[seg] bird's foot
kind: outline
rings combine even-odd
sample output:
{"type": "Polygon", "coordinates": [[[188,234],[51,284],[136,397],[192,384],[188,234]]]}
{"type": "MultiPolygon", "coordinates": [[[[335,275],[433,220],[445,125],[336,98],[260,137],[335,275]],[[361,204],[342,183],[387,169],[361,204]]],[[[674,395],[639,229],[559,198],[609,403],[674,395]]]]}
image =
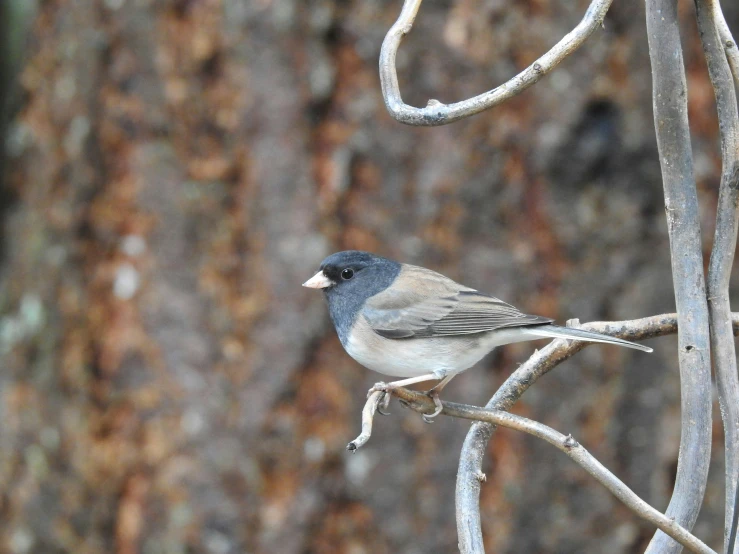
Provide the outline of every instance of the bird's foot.
{"type": "Polygon", "coordinates": [[[392,385],[384,382],[378,382],[373,385],[367,392],[367,398],[369,398],[373,393],[378,392],[385,392],[391,391],[392,385]]]}
{"type": "Polygon", "coordinates": [[[384,416],[392,415],[388,411],[391,396],[389,393],[392,387],[388,384],[383,382],[379,382],[374,385],[368,390],[367,397],[371,396],[374,392],[383,392],[382,396],[378,404],[376,409],[378,413],[384,416]]]}
{"type": "Polygon", "coordinates": [[[377,412],[383,416],[387,416],[391,415],[388,410],[391,398],[390,393],[385,391],[377,407],[377,412]]]}
{"type": "Polygon", "coordinates": [[[434,419],[443,411],[443,406],[439,396],[439,391],[432,389],[426,392],[425,394],[430,397],[433,401],[436,408],[432,414],[422,414],[423,421],[429,424],[433,423],[434,419]]]}

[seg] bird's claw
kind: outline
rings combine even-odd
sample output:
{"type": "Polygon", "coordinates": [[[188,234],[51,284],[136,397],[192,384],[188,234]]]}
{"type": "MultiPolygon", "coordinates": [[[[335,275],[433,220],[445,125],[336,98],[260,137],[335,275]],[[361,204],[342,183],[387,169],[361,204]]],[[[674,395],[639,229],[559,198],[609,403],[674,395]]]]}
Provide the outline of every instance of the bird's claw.
{"type": "Polygon", "coordinates": [[[391,396],[388,392],[385,392],[381,399],[378,403],[377,410],[378,413],[384,416],[388,416],[391,415],[389,411],[387,411],[389,407],[391,396]]]}
{"type": "Polygon", "coordinates": [[[376,411],[384,416],[390,415],[388,409],[391,397],[389,393],[391,387],[386,383],[382,382],[378,382],[369,389],[366,397],[368,398],[377,391],[383,393],[377,405],[376,411]]]}
{"type": "Polygon", "coordinates": [[[373,385],[367,392],[367,398],[369,398],[373,393],[378,392],[382,392],[387,393],[391,387],[387,383],[383,382],[378,382],[373,385]]]}
{"type": "Polygon", "coordinates": [[[422,418],[424,422],[429,424],[433,423],[434,419],[443,411],[443,406],[441,401],[439,397],[439,393],[432,389],[426,393],[433,401],[436,408],[432,414],[422,414],[422,418]]]}

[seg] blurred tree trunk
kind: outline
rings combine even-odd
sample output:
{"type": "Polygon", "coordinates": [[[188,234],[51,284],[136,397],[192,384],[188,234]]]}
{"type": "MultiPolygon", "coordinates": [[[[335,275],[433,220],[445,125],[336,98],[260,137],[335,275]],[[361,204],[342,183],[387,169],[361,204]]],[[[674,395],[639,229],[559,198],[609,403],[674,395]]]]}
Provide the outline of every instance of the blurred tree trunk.
{"type": "MultiPolygon", "coordinates": [[[[18,8],[19,2],[7,1],[0,4],[0,222],[2,222],[6,213],[14,199],[14,195],[5,178],[5,147],[8,121],[15,90],[14,79],[20,60],[22,45],[25,34],[25,19],[18,8]]],[[[4,237],[0,242],[0,262],[2,259],[5,245],[7,241],[4,237]]],[[[0,228],[0,236],[4,232],[0,228]]]]}
{"type": "MultiPolygon", "coordinates": [[[[457,456],[468,425],[446,420],[429,427],[400,409],[378,425],[372,444],[351,458],[342,449],[357,432],[365,388],[377,380],[346,357],[327,322],[322,299],[299,288],[327,252],[345,248],[364,248],[428,266],[552,318],[623,319],[673,310],[659,172],[651,121],[644,20],[618,4],[590,47],[528,93],[495,111],[444,129],[408,129],[389,120],[382,105],[375,66],[381,38],[400,7],[397,2],[162,0],[48,0],[34,17],[19,83],[19,103],[8,129],[5,193],[3,258],[0,270],[0,408],[5,420],[0,435],[0,552],[228,552],[452,552],[456,547],[452,498],[457,456]]],[[[572,433],[648,501],[661,508],[669,495],[676,445],[677,376],[670,346],[663,355],[632,363],[631,353],[595,348],[548,378],[547,394],[533,392],[523,409],[572,433]],[[576,381],[582,393],[575,401],[560,402],[576,381]]],[[[493,552],[636,551],[653,532],[614,507],[614,501],[545,446],[502,432],[491,447],[489,481],[482,493],[484,527],[493,552]]],[[[579,19],[582,7],[554,0],[506,7],[470,0],[426,7],[403,52],[401,83],[410,102],[449,101],[488,89],[542,52],[579,19]]],[[[694,77],[691,109],[704,198],[710,204],[716,195],[715,121],[700,102],[712,96],[708,82],[694,77]]],[[[481,404],[530,347],[517,344],[449,386],[450,398],[481,404]]],[[[697,73],[701,47],[693,35],[686,58],[697,73]]],[[[720,520],[720,501],[701,517],[720,520]]]]}

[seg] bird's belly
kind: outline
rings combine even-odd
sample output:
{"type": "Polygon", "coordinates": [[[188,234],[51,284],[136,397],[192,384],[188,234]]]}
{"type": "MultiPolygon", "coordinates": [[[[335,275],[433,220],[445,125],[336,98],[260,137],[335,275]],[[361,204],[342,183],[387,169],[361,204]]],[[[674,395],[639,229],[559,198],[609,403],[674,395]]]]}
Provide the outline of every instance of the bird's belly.
{"type": "Polygon", "coordinates": [[[346,352],[363,366],[386,375],[405,378],[435,373],[440,377],[466,370],[483,358],[495,345],[483,335],[430,338],[389,339],[382,337],[363,324],[358,324],[349,336],[345,345],[346,352]]]}

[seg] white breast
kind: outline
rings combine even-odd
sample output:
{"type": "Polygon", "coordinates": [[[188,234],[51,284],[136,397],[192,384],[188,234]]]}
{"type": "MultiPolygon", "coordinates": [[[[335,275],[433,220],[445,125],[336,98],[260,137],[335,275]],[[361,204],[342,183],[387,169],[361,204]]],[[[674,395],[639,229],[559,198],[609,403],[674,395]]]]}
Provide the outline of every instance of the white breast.
{"type": "Polygon", "coordinates": [[[349,336],[345,348],[348,354],[363,366],[383,374],[403,378],[414,377],[434,372],[439,378],[468,369],[481,359],[496,346],[522,340],[532,340],[532,337],[525,337],[513,330],[504,330],[478,335],[433,338],[387,339],[375,333],[361,315],[349,336]]]}

